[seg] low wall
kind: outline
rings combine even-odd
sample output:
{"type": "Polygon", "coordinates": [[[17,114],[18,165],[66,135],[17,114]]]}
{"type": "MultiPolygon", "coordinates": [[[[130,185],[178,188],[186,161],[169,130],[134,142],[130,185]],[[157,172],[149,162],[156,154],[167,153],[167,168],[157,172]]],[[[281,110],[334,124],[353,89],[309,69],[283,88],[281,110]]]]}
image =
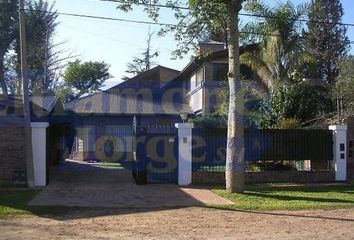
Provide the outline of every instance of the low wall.
{"type": "MultiPolygon", "coordinates": [[[[335,178],[335,175],[333,171],[318,171],[314,172],[296,171],[266,171],[262,172],[246,172],[246,178],[245,180],[246,184],[265,183],[317,183],[334,182],[335,178]]],[[[193,184],[225,184],[225,172],[207,172],[199,171],[192,173],[192,178],[193,184]]]]}
{"type": "Polygon", "coordinates": [[[1,124],[0,127],[0,185],[9,185],[13,184],[13,175],[14,171],[26,171],[25,146],[25,137],[24,128],[20,126],[12,124],[6,123],[8,124],[1,124]]]}

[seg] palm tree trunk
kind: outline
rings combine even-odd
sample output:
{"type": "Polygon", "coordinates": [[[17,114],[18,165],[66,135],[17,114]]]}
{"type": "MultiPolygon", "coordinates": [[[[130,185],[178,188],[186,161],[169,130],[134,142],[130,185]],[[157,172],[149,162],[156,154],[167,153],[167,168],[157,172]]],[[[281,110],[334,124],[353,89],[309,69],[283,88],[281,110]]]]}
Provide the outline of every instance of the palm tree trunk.
{"type": "Polygon", "coordinates": [[[5,80],[4,63],[4,58],[5,54],[1,53],[0,54],[0,82],[1,88],[3,95],[7,96],[8,95],[7,86],[5,80]]]}
{"type": "Polygon", "coordinates": [[[229,70],[228,77],[230,94],[229,99],[228,128],[226,162],[226,168],[225,172],[226,176],[226,189],[230,192],[243,192],[244,188],[245,174],[245,164],[244,153],[245,149],[244,144],[244,119],[243,115],[244,109],[244,99],[241,87],[240,66],[239,36],[238,25],[238,14],[241,9],[241,4],[242,0],[233,0],[235,1],[230,1],[228,9],[228,17],[229,39],[228,45],[229,57],[229,70]]]}

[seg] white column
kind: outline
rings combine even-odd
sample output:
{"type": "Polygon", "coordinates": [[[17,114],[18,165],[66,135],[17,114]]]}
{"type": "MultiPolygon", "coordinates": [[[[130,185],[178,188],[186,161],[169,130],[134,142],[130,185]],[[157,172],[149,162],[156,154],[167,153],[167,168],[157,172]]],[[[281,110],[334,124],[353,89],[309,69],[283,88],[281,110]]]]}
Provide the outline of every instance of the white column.
{"type": "Polygon", "coordinates": [[[176,122],[175,126],[178,130],[178,185],[188,185],[192,183],[192,132],[193,124],[177,123],[176,122]]]}
{"type": "Polygon", "coordinates": [[[35,187],[46,186],[46,129],[49,125],[49,123],[45,122],[33,122],[31,123],[32,133],[32,148],[33,154],[34,176],[34,183],[35,187]]]}
{"type": "Polygon", "coordinates": [[[334,160],[335,180],[338,181],[345,181],[347,177],[347,126],[333,125],[328,127],[330,128],[329,129],[333,131],[333,151],[334,157],[333,162],[334,160]]]}

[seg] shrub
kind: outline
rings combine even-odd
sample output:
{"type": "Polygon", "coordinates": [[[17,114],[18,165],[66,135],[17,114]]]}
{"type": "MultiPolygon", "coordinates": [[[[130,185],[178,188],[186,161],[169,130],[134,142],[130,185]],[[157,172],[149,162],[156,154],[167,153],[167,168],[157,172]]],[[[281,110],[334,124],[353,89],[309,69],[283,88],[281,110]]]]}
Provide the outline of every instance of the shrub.
{"type": "Polygon", "coordinates": [[[193,119],[191,119],[187,122],[192,123],[196,126],[194,127],[210,127],[221,128],[225,128],[227,127],[227,123],[225,119],[212,117],[197,117],[193,119]]]}
{"type": "Polygon", "coordinates": [[[298,120],[290,118],[286,118],[288,119],[283,119],[279,121],[278,126],[278,128],[283,129],[292,129],[299,128],[301,127],[301,123],[298,120]]]}

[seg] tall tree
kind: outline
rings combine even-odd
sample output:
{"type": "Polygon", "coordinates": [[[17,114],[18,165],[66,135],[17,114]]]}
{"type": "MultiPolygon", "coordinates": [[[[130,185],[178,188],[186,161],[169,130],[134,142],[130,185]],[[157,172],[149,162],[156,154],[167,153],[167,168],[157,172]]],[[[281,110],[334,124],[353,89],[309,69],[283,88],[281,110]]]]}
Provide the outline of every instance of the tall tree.
{"type": "MultiPolygon", "coordinates": [[[[240,62],[238,18],[242,7],[242,3],[246,0],[211,0],[207,1],[197,0],[188,0],[189,11],[185,14],[179,7],[184,3],[180,0],[173,1],[167,1],[167,5],[175,11],[175,15],[178,21],[178,25],[169,26],[159,33],[162,35],[168,31],[175,31],[175,39],[179,42],[178,47],[175,53],[180,56],[184,53],[188,52],[191,46],[195,46],[198,39],[202,39],[208,31],[221,16],[225,17],[227,24],[229,70],[228,77],[229,89],[230,93],[229,100],[228,127],[226,166],[226,187],[229,192],[242,192],[244,188],[245,169],[244,150],[244,118],[243,120],[244,101],[241,89],[240,62]]],[[[162,4],[159,0],[147,1],[141,1],[119,0],[119,8],[126,11],[132,10],[132,6],[143,4],[145,10],[152,19],[158,22],[159,16],[159,8],[158,4],[162,4]]]]}
{"type": "MultiPolygon", "coordinates": [[[[28,0],[26,3],[26,9],[25,13],[26,21],[26,34],[28,54],[28,69],[29,85],[30,91],[34,94],[44,94],[53,93],[58,77],[57,71],[62,69],[62,57],[59,56],[64,52],[57,48],[60,46],[60,43],[55,45],[53,40],[57,23],[57,14],[53,9],[54,4],[49,4],[48,0],[28,0]]],[[[11,68],[6,69],[10,72],[5,72],[6,77],[5,79],[11,93],[16,94],[21,94],[21,83],[14,73],[19,73],[21,61],[20,56],[20,44],[18,24],[16,23],[12,23],[12,27],[16,29],[14,36],[15,36],[15,40],[8,49],[9,50],[5,59],[11,61],[7,63],[7,67],[11,66],[11,68]]],[[[15,0],[14,3],[19,2],[15,0]]]]}
{"type": "Polygon", "coordinates": [[[312,0],[308,15],[309,21],[307,25],[309,30],[305,33],[306,43],[306,51],[313,57],[313,61],[306,65],[307,72],[305,73],[307,77],[321,80],[323,83],[333,85],[339,70],[338,61],[347,54],[350,42],[346,34],[347,28],[340,24],[344,13],[342,4],[341,4],[340,0],[312,0]]]}
{"type": "Polygon", "coordinates": [[[5,80],[5,70],[4,72],[5,65],[4,60],[5,56],[14,40],[15,40],[18,33],[18,1],[10,0],[0,0],[0,81],[1,89],[3,94],[7,95],[8,91],[5,80]]]}
{"type": "MultiPolygon", "coordinates": [[[[146,45],[147,43],[146,49],[142,52],[141,56],[133,58],[132,62],[127,64],[127,68],[126,73],[130,74],[134,76],[144,72],[151,69],[152,65],[153,66],[157,64],[152,60],[159,55],[157,51],[153,51],[151,45],[151,43],[152,37],[154,33],[151,33],[149,28],[148,38],[147,36],[146,45]]],[[[123,80],[127,80],[131,78],[124,75],[123,80]]]]}
{"type": "Polygon", "coordinates": [[[298,20],[306,14],[307,4],[302,4],[295,7],[291,2],[281,3],[276,8],[271,8],[260,1],[256,0],[247,6],[247,10],[252,13],[259,15],[266,16],[264,20],[256,22],[251,22],[245,25],[244,31],[259,33],[259,35],[254,35],[252,40],[259,43],[260,52],[250,52],[243,55],[244,60],[260,71],[264,78],[268,79],[268,85],[274,87],[277,83],[284,82],[291,82],[298,68],[307,57],[304,51],[301,33],[303,28],[302,23],[298,20]]]}
{"type": "Polygon", "coordinates": [[[335,81],[335,86],[333,89],[333,100],[342,99],[343,101],[344,107],[345,113],[346,111],[348,115],[350,114],[354,114],[354,94],[353,96],[354,90],[354,56],[348,56],[340,61],[339,66],[339,73],[335,81]]]}
{"type": "Polygon", "coordinates": [[[78,60],[69,63],[67,68],[65,71],[63,78],[66,84],[66,89],[63,91],[68,92],[67,87],[69,90],[74,89],[75,94],[74,98],[78,98],[87,93],[92,93],[99,90],[99,88],[103,86],[104,82],[112,76],[109,73],[109,65],[103,62],[92,62],[92,61],[81,63],[80,60],[78,60]]]}
{"type": "Polygon", "coordinates": [[[54,48],[53,39],[57,25],[58,25],[57,19],[58,15],[53,9],[54,5],[45,0],[32,0],[27,2],[26,23],[28,30],[26,34],[27,39],[28,59],[28,67],[30,71],[29,77],[30,79],[30,88],[33,93],[40,93],[42,94],[51,93],[53,81],[55,80],[54,63],[57,59],[54,48]]]}

